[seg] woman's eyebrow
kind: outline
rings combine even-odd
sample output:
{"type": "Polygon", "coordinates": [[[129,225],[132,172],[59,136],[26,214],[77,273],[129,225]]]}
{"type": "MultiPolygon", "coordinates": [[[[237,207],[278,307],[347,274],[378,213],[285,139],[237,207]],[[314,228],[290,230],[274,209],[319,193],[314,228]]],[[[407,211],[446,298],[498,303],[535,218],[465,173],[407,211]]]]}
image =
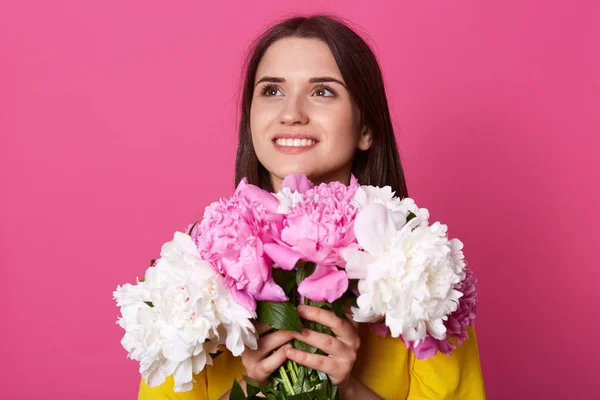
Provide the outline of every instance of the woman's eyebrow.
{"type": "MultiPolygon", "coordinates": [[[[323,83],[332,82],[337,83],[346,88],[345,84],[341,81],[335,78],[331,77],[324,76],[322,77],[314,77],[309,80],[309,83],[323,83]]],[[[285,83],[285,79],[280,77],[265,76],[260,79],[256,82],[255,87],[259,84],[263,82],[278,83],[285,83]]]]}
{"type": "Polygon", "coordinates": [[[323,83],[332,82],[337,83],[344,87],[346,87],[344,83],[336,78],[330,77],[324,76],[326,77],[315,77],[310,79],[309,82],[310,83],[323,83]]]}
{"type": "Polygon", "coordinates": [[[285,81],[285,79],[277,77],[266,76],[262,78],[255,83],[255,87],[262,82],[280,83],[284,83],[285,81]]]}

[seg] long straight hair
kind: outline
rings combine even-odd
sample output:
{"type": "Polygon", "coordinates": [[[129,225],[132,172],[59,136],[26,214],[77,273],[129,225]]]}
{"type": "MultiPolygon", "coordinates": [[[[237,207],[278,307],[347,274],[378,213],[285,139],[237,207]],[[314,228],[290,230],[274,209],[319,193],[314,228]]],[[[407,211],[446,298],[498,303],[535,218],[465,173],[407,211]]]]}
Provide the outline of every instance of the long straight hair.
{"type": "Polygon", "coordinates": [[[398,196],[403,198],[408,196],[406,183],[394,134],[381,71],[375,56],[368,44],[355,32],[337,17],[322,15],[315,15],[308,17],[295,17],[287,19],[273,26],[261,35],[252,46],[245,63],[245,73],[241,104],[241,115],[239,129],[239,139],[236,160],[236,186],[244,176],[250,183],[269,191],[273,190],[269,172],[259,161],[252,143],[250,125],[250,113],[258,65],[268,48],[275,42],[284,38],[312,38],[320,40],[327,44],[335,60],[353,100],[357,106],[360,113],[360,125],[366,125],[372,134],[372,146],[366,151],[356,150],[351,171],[362,185],[391,186],[398,196]]]}

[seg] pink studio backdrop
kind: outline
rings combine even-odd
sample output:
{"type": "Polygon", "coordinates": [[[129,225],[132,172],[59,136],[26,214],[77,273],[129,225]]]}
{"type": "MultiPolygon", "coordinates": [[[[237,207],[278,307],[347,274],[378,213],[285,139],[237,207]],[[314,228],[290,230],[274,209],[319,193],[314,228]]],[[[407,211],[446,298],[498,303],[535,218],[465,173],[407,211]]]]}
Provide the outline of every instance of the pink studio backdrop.
{"type": "Polygon", "coordinates": [[[504,1],[500,2],[462,1],[270,1],[246,2],[84,1],[57,1],[4,1],[0,3],[0,237],[2,350],[0,399],[134,399],[139,381],[136,363],[125,358],[112,292],[118,284],[134,281],[173,233],[200,217],[207,203],[232,191],[236,138],[236,110],[241,60],[251,40],[270,22],[288,13],[334,12],[359,24],[374,43],[384,72],[411,196],[431,210],[432,218],[450,224],[450,235],[462,239],[469,262],[480,278],[480,313],[476,324],[488,399],[600,399],[594,367],[599,316],[597,255],[599,248],[593,223],[598,221],[599,142],[600,60],[599,2],[504,1]]]}

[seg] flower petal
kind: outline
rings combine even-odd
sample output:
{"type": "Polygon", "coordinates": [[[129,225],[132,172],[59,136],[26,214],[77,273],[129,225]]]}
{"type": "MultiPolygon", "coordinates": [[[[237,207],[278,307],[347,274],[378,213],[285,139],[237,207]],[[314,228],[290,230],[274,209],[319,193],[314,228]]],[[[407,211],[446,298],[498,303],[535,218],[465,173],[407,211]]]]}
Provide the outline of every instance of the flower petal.
{"type": "Polygon", "coordinates": [[[388,332],[388,327],[383,323],[379,324],[372,324],[371,326],[371,330],[378,336],[382,337],[386,337],[388,332]]]}
{"type": "Polygon", "coordinates": [[[243,177],[238,184],[234,193],[236,193],[247,185],[248,185],[247,180],[247,178],[243,177]]]}
{"type": "Polygon", "coordinates": [[[189,357],[178,364],[176,368],[173,376],[174,380],[174,392],[184,392],[188,391],[192,389],[192,362],[189,357]]]}
{"type": "Polygon", "coordinates": [[[350,248],[346,248],[341,250],[341,255],[347,263],[345,267],[347,275],[349,279],[367,279],[368,265],[376,260],[376,258],[368,253],[354,249],[350,248]]]}
{"type": "Polygon", "coordinates": [[[426,321],[427,329],[427,330],[432,337],[439,340],[443,340],[446,339],[446,328],[443,323],[444,322],[440,319],[436,319],[436,320],[431,321],[426,321]]]}
{"type": "Polygon", "coordinates": [[[419,342],[419,344],[415,346],[413,342],[412,346],[412,350],[415,355],[417,359],[425,360],[434,356],[438,351],[438,347],[439,341],[429,336],[427,336],[419,342]]]}
{"type": "Polygon", "coordinates": [[[305,297],[318,302],[327,301],[331,303],[340,298],[348,287],[348,279],[345,271],[337,269],[335,266],[317,265],[313,274],[300,283],[298,289],[298,293],[305,297]]]}
{"type": "Polygon", "coordinates": [[[307,177],[306,175],[302,174],[293,174],[289,175],[283,180],[282,187],[291,189],[292,191],[296,191],[303,194],[314,186],[307,177]]]}
{"type": "Polygon", "coordinates": [[[390,211],[383,204],[370,204],[362,209],[358,214],[354,223],[354,230],[357,240],[361,247],[374,256],[378,256],[384,253],[386,245],[394,235],[396,231],[395,225],[390,211]]]}
{"type": "Polygon", "coordinates": [[[278,266],[285,270],[289,270],[293,269],[298,261],[302,256],[298,253],[287,247],[274,243],[265,243],[264,246],[264,253],[270,257],[278,266]]]}
{"type": "Polygon", "coordinates": [[[255,299],[261,301],[273,301],[280,302],[287,301],[288,299],[284,292],[282,288],[273,281],[273,279],[268,279],[264,284],[261,290],[255,295],[255,299]]]}
{"type": "Polygon", "coordinates": [[[251,311],[256,311],[256,301],[247,292],[238,290],[235,285],[230,287],[231,294],[233,298],[238,304],[251,311]]]}
{"type": "Polygon", "coordinates": [[[254,185],[247,184],[241,187],[239,185],[237,191],[236,189],[236,194],[249,200],[252,202],[256,202],[262,205],[266,208],[269,213],[276,214],[279,206],[279,201],[273,194],[262,189],[254,185]]]}

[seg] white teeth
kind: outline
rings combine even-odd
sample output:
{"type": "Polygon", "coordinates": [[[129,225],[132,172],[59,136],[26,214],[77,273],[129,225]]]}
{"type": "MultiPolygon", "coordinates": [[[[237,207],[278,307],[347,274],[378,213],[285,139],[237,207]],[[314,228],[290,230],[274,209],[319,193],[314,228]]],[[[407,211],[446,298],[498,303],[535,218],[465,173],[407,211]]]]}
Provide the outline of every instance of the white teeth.
{"type": "Polygon", "coordinates": [[[314,145],[317,141],[310,139],[295,139],[287,138],[289,139],[282,138],[276,139],[276,143],[281,146],[292,147],[302,147],[314,145]]]}

